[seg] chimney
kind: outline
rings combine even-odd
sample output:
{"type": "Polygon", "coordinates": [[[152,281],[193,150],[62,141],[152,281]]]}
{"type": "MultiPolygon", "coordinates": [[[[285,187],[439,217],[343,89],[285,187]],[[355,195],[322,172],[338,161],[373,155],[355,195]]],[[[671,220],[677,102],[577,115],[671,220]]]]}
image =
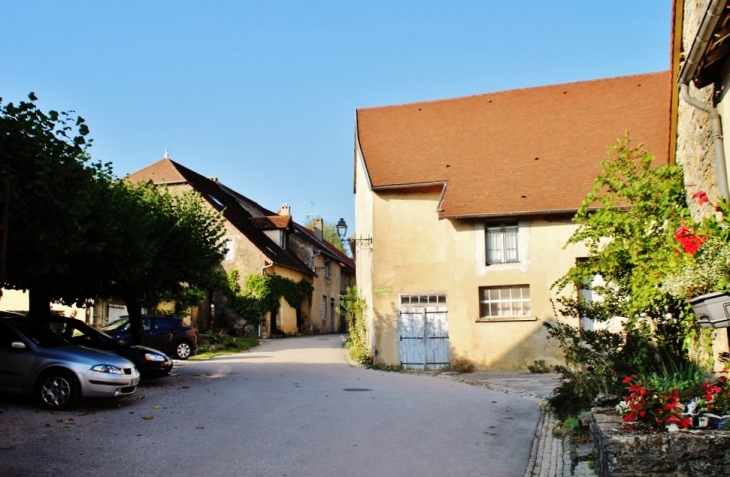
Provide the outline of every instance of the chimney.
{"type": "Polygon", "coordinates": [[[286,203],[281,206],[281,207],[277,213],[278,215],[283,216],[290,216],[291,214],[291,207],[286,203]]]}
{"type": "Polygon", "coordinates": [[[319,240],[323,240],[323,219],[321,218],[315,218],[313,221],[313,228],[315,237],[319,240]]]}

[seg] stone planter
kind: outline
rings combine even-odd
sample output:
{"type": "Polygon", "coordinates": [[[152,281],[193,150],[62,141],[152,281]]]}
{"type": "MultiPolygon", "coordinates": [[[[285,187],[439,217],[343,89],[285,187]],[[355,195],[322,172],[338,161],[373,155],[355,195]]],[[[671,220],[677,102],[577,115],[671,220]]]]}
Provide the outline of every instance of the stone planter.
{"type": "Polygon", "coordinates": [[[699,296],[691,299],[689,302],[698,318],[700,326],[706,328],[726,328],[730,326],[730,293],[717,292],[699,296]]]}
{"type": "Polygon", "coordinates": [[[608,409],[595,409],[590,424],[594,445],[594,459],[596,472],[602,477],[635,477],[640,476],[663,477],[726,476],[730,475],[730,432],[714,430],[683,430],[671,433],[665,432],[646,433],[626,430],[620,416],[608,409]]]}

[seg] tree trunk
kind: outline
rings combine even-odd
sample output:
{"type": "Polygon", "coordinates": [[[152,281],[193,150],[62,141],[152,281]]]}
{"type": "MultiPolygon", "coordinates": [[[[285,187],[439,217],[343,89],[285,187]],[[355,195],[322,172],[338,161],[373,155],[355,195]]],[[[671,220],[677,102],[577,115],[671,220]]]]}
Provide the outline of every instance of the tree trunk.
{"type": "Polygon", "coordinates": [[[131,338],[132,344],[142,344],[143,338],[143,332],[142,309],[141,302],[135,299],[125,298],[122,300],[124,301],[129,315],[131,338]]]}
{"type": "Polygon", "coordinates": [[[28,315],[34,319],[47,320],[50,313],[50,300],[51,302],[50,292],[45,286],[34,286],[28,290],[29,304],[28,315]]]}

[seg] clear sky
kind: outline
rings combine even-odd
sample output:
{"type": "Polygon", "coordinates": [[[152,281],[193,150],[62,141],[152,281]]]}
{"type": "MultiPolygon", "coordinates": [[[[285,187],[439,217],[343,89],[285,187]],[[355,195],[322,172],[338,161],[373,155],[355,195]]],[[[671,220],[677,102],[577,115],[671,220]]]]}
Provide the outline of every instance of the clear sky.
{"type": "Polygon", "coordinates": [[[671,0],[526,0],[519,2],[483,0],[416,1],[281,0],[83,0],[6,0],[0,3],[0,95],[5,103],[26,99],[29,92],[36,92],[41,109],[72,110],[86,119],[95,143],[90,151],[94,159],[112,163],[117,176],[126,176],[162,158],[167,147],[171,158],[203,175],[218,177],[223,183],[274,211],[287,202],[297,222],[304,223],[314,212],[331,224],[343,216],[354,232],[353,155],[356,108],[448,98],[534,86],[669,70],[671,0]]]}

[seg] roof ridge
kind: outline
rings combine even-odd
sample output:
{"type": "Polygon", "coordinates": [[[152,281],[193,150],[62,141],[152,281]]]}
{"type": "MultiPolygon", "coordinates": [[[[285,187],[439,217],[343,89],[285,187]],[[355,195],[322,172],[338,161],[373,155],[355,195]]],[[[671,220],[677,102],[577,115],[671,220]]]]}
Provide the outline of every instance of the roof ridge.
{"type": "Polygon", "coordinates": [[[413,106],[423,104],[441,103],[466,99],[471,98],[482,97],[530,90],[531,91],[537,91],[543,89],[583,84],[604,82],[632,78],[654,76],[668,73],[670,70],[662,70],[653,72],[618,76],[605,78],[597,78],[588,80],[584,80],[533,86],[495,91],[454,97],[411,102],[356,108],[356,112],[399,107],[404,106],[413,106]]]}

